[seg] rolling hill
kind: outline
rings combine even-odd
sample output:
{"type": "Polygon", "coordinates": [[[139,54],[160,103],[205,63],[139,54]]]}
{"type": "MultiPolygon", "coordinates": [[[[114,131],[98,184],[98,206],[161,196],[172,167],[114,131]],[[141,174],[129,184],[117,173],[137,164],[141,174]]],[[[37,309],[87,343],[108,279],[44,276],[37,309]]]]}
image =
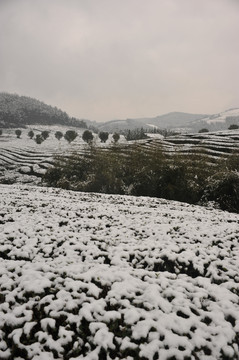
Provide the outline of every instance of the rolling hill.
{"type": "Polygon", "coordinates": [[[206,128],[210,131],[224,130],[228,128],[231,124],[235,124],[239,125],[239,108],[235,108],[216,114],[211,115],[199,114],[193,114],[178,112],[173,112],[159,116],[150,118],[150,117],[134,119],[118,120],[114,120],[99,124],[98,123],[98,128],[103,131],[119,131],[127,129],[132,130],[142,127],[146,129],[151,129],[155,127],[161,129],[168,129],[181,131],[186,132],[194,132],[198,131],[203,128],[206,128]]]}
{"type": "Polygon", "coordinates": [[[207,128],[209,131],[226,130],[231,124],[235,124],[239,125],[239,108],[230,109],[220,113],[211,115],[203,114],[193,114],[182,112],[174,112],[154,117],[146,117],[133,119],[115,120],[104,122],[99,122],[87,120],[81,120],[71,117],[65,112],[55,107],[46,104],[33,98],[25,96],[20,96],[16,94],[10,94],[2,92],[0,95],[0,128],[10,128],[23,127],[36,124],[41,125],[62,125],[87,128],[85,127],[89,126],[97,128],[101,131],[107,131],[111,133],[128,129],[133,130],[139,128],[150,129],[154,128],[176,130],[187,132],[193,132],[198,131],[203,128],[207,128]]]}
{"type": "MultiPolygon", "coordinates": [[[[53,165],[53,159],[56,154],[66,154],[75,151],[80,154],[84,154],[89,151],[89,147],[82,139],[82,135],[83,129],[74,128],[78,133],[78,137],[69,145],[65,139],[58,141],[55,137],[55,133],[58,129],[63,133],[69,128],[62,126],[52,126],[50,129],[46,126],[36,126],[30,128],[34,130],[35,135],[40,133],[44,130],[49,130],[49,138],[39,145],[28,137],[29,128],[22,130],[21,138],[16,137],[14,129],[4,130],[2,136],[0,136],[0,183],[25,183],[40,184],[42,176],[49,167],[53,165]]],[[[164,138],[160,138],[154,137],[137,141],[138,146],[146,152],[161,146],[169,158],[171,154],[176,153],[183,156],[198,156],[199,158],[203,155],[208,162],[213,163],[219,159],[226,159],[231,156],[239,153],[239,130],[229,130],[223,131],[204,133],[181,134],[164,138]]],[[[135,141],[125,141],[122,135],[119,145],[123,152],[129,155],[131,147],[135,145],[135,141]]],[[[111,147],[111,136],[106,144],[101,143],[96,134],[94,134],[97,146],[104,151],[111,147]]]]}
{"type": "Polygon", "coordinates": [[[197,121],[193,121],[191,124],[192,128],[196,129],[194,130],[198,130],[201,128],[206,128],[212,131],[219,130],[223,130],[227,129],[230,125],[234,124],[239,126],[239,108],[232,108],[234,109],[229,109],[223,112],[206,117],[197,121]]]}
{"type": "Polygon", "coordinates": [[[180,128],[191,129],[191,123],[202,119],[208,116],[207,115],[197,114],[191,114],[179,112],[172,112],[167,114],[151,118],[150,117],[133,119],[119,120],[114,120],[110,121],[100,124],[98,124],[98,128],[103,131],[111,131],[109,132],[119,131],[127,129],[131,130],[142,127],[146,129],[152,129],[153,127],[160,128],[164,128],[171,129],[180,128]]]}
{"type": "Polygon", "coordinates": [[[12,128],[19,127],[23,128],[27,125],[32,125],[36,124],[43,125],[65,125],[79,127],[87,127],[85,121],[70,117],[67,113],[55,107],[53,107],[33,98],[24,96],[20,96],[16,94],[0,93],[0,128],[12,128]]]}

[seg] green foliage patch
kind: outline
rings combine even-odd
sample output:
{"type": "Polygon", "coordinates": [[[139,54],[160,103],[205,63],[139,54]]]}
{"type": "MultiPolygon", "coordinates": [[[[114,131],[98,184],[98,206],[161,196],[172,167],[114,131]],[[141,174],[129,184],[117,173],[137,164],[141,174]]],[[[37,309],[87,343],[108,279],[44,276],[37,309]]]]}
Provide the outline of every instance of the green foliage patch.
{"type": "Polygon", "coordinates": [[[184,155],[176,153],[166,153],[162,147],[158,146],[153,149],[146,150],[141,146],[134,144],[128,149],[115,145],[108,149],[101,149],[91,146],[89,152],[85,155],[74,153],[66,157],[56,157],[54,166],[47,171],[43,179],[47,185],[73,190],[80,191],[119,194],[125,194],[139,196],[150,196],[196,204],[202,199],[203,205],[209,201],[214,201],[223,209],[235,212],[239,211],[238,185],[239,181],[238,168],[238,155],[231,155],[228,161],[222,160],[217,160],[212,164],[206,154],[196,154],[184,155]],[[219,179],[222,173],[225,178],[232,179],[229,185],[229,188],[233,181],[234,191],[228,191],[228,187],[221,186],[216,190],[223,193],[218,197],[218,192],[210,190],[211,182],[215,183],[215,179],[219,179]]]}

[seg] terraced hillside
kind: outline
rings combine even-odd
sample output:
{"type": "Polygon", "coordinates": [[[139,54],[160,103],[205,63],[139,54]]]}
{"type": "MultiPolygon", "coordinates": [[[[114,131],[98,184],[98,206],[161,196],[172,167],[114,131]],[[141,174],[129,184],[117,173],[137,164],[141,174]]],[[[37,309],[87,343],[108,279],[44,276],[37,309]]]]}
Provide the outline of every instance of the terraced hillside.
{"type": "MultiPolygon", "coordinates": [[[[36,144],[34,140],[30,140],[27,134],[28,131],[23,132],[21,139],[17,139],[13,130],[0,136],[0,182],[5,183],[28,183],[39,184],[42,176],[45,172],[47,168],[53,164],[53,157],[57,154],[66,154],[72,151],[76,151],[83,154],[89,150],[88,146],[84,143],[81,137],[82,131],[77,130],[79,136],[69,145],[64,139],[59,141],[55,138],[54,134],[57,128],[51,127],[50,137],[40,145],[36,144]]],[[[159,146],[163,148],[164,152],[170,157],[170,154],[177,152],[181,156],[204,156],[206,161],[213,163],[219,158],[226,158],[233,154],[239,154],[239,130],[232,130],[230,131],[223,131],[212,133],[198,134],[188,134],[172,136],[163,139],[155,137],[144,140],[137,141],[138,145],[147,151],[159,146]]],[[[121,145],[124,152],[128,155],[131,145],[136,142],[128,142],[124,141],[121,145]]],[[[102,145],[98,140],[97,144],[101,149],[108,148],[111,143],[110,139],[106,145],[102,145]]],[[[41,131],[48,128],[40,127],[36,130],[41,131]]],[[[63,129],[63,134],[67,129],[63,129]]]]}
{"type": "Polygon", "coordinates": [[[22,185],[0,185],[0,360],[22,359],[29,360],[77,359],[94,360],[98,359],[157,360],[235,360],[239,358],[239,215],[161,199],[110,195],[90,194],[22,185]]]}
{"type": "MultiPolygon", "coordinates": [[[[201,133],[181,134],[167,137],[163,141],[163,145],[165,150],[169,155],[171,151],[176,151],[180,154],[185,155],[203,155],[208,156],[209,160],[213,161],[215,159],[222,158],[226,158],[232,154],[239,154],[239,133],[238,129],[233,131],[222,131],[206,133],[201,133]]],[[[144,146],[156,146],[161,142],[155,138],[155,140],[151,139],[144,142],[144,146]]]]}
{"type": "MultiPolygon", "coordinates": [[[[42,176],[49,166],[53,165],[53,157],[57,154],[62,154],[73,150],[82,152],[85,146],[83,141],[81,138],[82,131],[78,129],[77,130],[79,137],[70,145],[63,139],[59,141],[55,138],[55,131],[60,130],[64,133],[69,128],[59,127],[50,127],[50,136],[42,144],[38,144],[27,136],[29,130],[22,130],[21,138],[16,138],[15,130],[5,130],[2,136],[0,136],[0,182],[9,183],[26,183],[39,184],[42,176]]],[[[34,131],[39,134],[44,130],[49,130],[49,127],[39,126],[34,131]]]]}

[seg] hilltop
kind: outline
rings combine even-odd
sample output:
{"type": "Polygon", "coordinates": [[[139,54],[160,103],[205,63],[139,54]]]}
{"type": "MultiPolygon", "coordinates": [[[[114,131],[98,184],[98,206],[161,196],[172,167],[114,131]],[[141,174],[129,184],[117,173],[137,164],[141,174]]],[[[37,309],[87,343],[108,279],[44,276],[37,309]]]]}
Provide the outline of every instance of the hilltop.
{"type": "Polygon", "coordinates": [[[234,124],[239,125],[239,108],[230,109],[223,112],[209,115],[207,114],[194,114],[183,112],[172,112],[154,117],[129,118],[125,119],[115,119],[104,122],[99,122],[88,120],[81,120],[70,116],[65,112],[55,107],[48,105],[43,102],[33,98],[25,96],[20,96],[16,94],[10,94],[3,92],[0,95],[0,128],[13,128],[20,127],[24,128],[28,125],[61,125],[85,128],[90,127],[101,131],[114,132],[118,132],[126,130],[132,130],[140,128],[149,129],[153,128],[174,130],[186,132],[196,132],[203,128],[207,128],[210,131],[226,130],[230,125],[234,124]]]}
{"type": "Polygon", "coordinates": [[[99,124],[98,123],[98,128],[103,131],[118,131],[127,129],[131,130],[142,127],[146,129],[152,129],[152,127],[173,129],[178,128],[191,128],[191,122],[198,121],[207,117],[209,115],[201,114],[192,114],[180,112],[172,112],[170,113],[154,117],[149,117],[132,119],[118,120],[114,120],[99,124]]]}
{"type": "Polygon", "coordinates": [[[150,129],[154,128],[175,130],[179,131],[188,132],[196,132],[203,128],[206,128],[210,131],[226,130],[230,125],[234,124],[239,125],[239,107],[234,109],[230,109],[220,113],[210,115],[200,114],[193,114],[181,112],[170,112],[170,113],[154,117],[149,117],[132,119],[118,120],[114,120],[103,123],[96,124],[100,131],[108,131],[112,132],[117,131],[122,131],[127,129],[132,130],[139,128],[150,129]]]}
{"type": "Polygon", "coordinates": [[[0,128],[26,127],[26,125],[32,125],[36,124],[41,125],[65,125],[77,127],[87,127],[85,121],[81,120],[71,117],[65,112],[55,107],[48,105],[43,102],[33,98],[25,96],[20,96],[16,94],[10,94],[3,92],[0,95],[0,128]]]}

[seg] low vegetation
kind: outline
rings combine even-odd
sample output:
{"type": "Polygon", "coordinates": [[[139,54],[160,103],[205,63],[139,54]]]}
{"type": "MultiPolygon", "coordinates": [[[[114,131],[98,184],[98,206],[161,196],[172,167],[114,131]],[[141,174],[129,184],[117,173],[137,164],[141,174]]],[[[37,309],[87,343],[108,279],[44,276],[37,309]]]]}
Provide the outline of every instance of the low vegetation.
{"type": "Polygon", "coordinates": [[[234,130],[239,129],[239,125],[235,124],[231,124],[228,129],[230,130],[234,130]]]}
{"type": "Polygon", "coordinates": [[[130,141],[135,140],[139,140],[146,139],[148,138],[148,134],[159,134],[163,136],[164,137],[172,136],[177,134],[178,133],[172,130],[157,128],[158,127],[154,127],[150,129],[141,127],[142,128],[137,128],[133,130],[125,129],[127,130],[122,130],[121,129],[120,134],[125,136],[126,140],[130,141]]]}
{"type": "Polygon", "coordinates": [[[213,202],[222,209],[239,213],[239,177],[238,173],[239,165],[239,155],[232,155],[226,160],[217,160],[213,163],[204,155],[186,155],[175,153],[167,154],[160,146],[147,151],[136,144],[126,149],[116,145],[107,150],[100,150],[91,145],[89,152],[85,155],[74,153],[65,157],[56,157],[54,167],[48,169],[43,179],[48,185],[72,190],[117,194],[125,194],[139,196],[147,196],[158,197],[185,202],[193,204],[213,202]]]}
{"type": "Polygon", "coordinates": [[[206,128],[203,128],[199,130],[199,133],[205,133],[210,131],[206,128]]]}
{"type": "Polygon", "coordinates": [[[0,320],[0,360],[7,360],[121,360],[239,360],[239,310],[238,255],[239,215],[161,199],[113,195],[81,193],[59,189],[21,185],[0,185],[0,320]]]}

